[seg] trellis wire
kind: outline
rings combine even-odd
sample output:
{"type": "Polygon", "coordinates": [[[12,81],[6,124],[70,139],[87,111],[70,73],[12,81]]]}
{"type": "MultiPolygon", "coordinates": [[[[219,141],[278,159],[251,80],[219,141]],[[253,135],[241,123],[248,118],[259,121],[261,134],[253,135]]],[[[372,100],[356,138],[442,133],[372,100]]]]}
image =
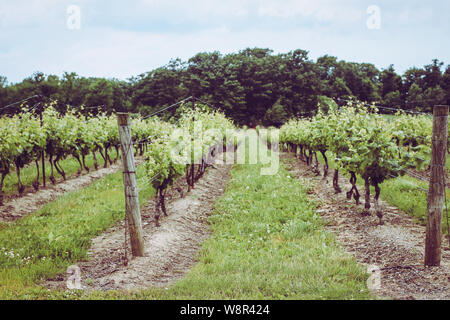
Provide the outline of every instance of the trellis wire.
{"type": "Polygon", "coordinates": [[[379,109],[383,109],[393,111],[409,113],[414,114],[418,114],[432,116],[432,114],[430,113],[415,111],[400,109],[395,108],[391,107],[381,106],[374,104],[370,104],[362,102],[351,100],[340,98],[335,99],[339,101],[349,102],[357,104],[361,104],[365,106],[378,108],[379,109]]]}
{"type": "Polygon", "coordinates": [[[151,178],[148,179],[144,179],[144,181],[141,181],[138,186],[140,188],[138,189],[142,189],[147,186],[151,184],[157,177],[161,175],[160,171],[159,173],[158,173],[151,178]]]}
{"type": "Polygon", "coordinates": [[[189,97],[184,99],[178,102],[167,107],[165,107],[142,118],[144,120],[148,118],[158,114],[169,109],[174,107],[184,102],[188,101],[194,97],[191,96],[189,97]]]}
{"type": "Polygon", "coordinates": [[[34,98],[38,98],[41,96],[37,95],[32,95],[34,96],[31,96],[22,100],[18,101],[2,107],[0,107],[0,110],[3,110],[16,105],[21,103],[25,102],[34,98]]]}

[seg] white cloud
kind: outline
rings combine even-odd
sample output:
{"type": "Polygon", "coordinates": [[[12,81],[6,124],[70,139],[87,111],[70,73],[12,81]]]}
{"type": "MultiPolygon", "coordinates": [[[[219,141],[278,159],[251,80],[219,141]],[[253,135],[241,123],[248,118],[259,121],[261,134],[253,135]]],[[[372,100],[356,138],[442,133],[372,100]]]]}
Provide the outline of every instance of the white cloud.
{"type": "Polygon", "coordinates": [[[25,26],[38,23],[42,23],[44,24],[59,17],[62,18],[65,13],[65,7],[63,4],[64,1],[52,0],[15,0],[17,1],[0,0],[0,26],[3,28],[10,27],[25,26]]]}
{"type": "Polygon", "coordinates": [[[426,6],[421,6],[419,7],[406,7],[396,12],[392,12],[388,17],[392,18],[393,21],[397,21],[403,24],[414,23],[414,24],[421,23],[426,23],[432,21],[435,13],[432,7],[426,6]]]}
{"type": "Polygon", "coordinates": [[[149,14],[152,15],[151,9],[154,9],[154,12],[164,12],[168,14],[168,18],[170,19],[170,14],[174,12],[180,11],[184,13],[187,18],[195,20],[206,20],[217,17],[234,17],[241,18],[247,16],[251,7],[255,1],[237,0],[218,1],[204,0],[192,0],[188,1],[182,0],[138,0],[138,6],[150,10],[149,14]]]}
{"type": "Polygon", "coordinates": [[[363,14],[361,10],[350,3],[349,2],[345,3],[341,1],[325,0],[318,0],[314,1],[304,0],[288,0],[284,1],[268,0],[262,0],[258,10],[258,15],[265,17],[292,18],[295,17],[310,17],[318,19],[320,21],[339,21],[350,22],[361,18],[363,14]]]}

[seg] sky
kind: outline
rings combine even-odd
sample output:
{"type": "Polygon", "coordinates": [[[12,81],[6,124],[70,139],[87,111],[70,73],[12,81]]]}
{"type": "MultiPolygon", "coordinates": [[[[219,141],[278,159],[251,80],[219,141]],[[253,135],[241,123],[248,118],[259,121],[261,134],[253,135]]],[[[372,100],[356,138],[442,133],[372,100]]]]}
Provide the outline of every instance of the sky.
{"type": "Polygon", "coordinates": [[[450,65],[450,0],[410,1],[391,0],[241,0],[127,0],[0,0],[0,75],[6,76],[10,83],[19,82],[37,71],[60,76],[65,72],[75,72],[80,75],[113,78],[125,80],[166,64],[172,59],[179,58],[186,60],[200,52],[219,51],[224,54],[240,51],[248,47],[272,48],[275,53],[283,53],[298,49],[307,50],[312,60],[327,54],[348,61],[372,63],[382,70],[393,64],[396,71],[402,73],[412,66],[423,67],[436,58],[450,65]]]}

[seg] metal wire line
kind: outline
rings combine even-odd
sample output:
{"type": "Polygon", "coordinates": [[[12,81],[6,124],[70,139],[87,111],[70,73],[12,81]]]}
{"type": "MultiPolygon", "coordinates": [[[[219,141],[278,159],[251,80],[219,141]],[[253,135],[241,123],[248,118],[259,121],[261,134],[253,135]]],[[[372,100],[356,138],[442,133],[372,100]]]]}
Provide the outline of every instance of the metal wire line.
{"type": "Polygon", "coordinates": [[[202,100],[196,97],[192,96],[189,97],[184,99],[178,102],[167,107],[165,107],[151,114],[144,117],[143,116],[143,120],[160,113],[161,112],[167,110],[176,106],[184,102],[191,100],[195,100],[200,102],[214,109],[220,109],[217,107],[213,106],[202,100]]]}
{"type": "MultiPolygon", "coordinates": [[[[444,201],[446,217],[447,225],[447,232],[449,236],[448,238],[449,240],[449,247],[450,245],[450,229],[449,218],[447,202],[447,192],[444,192],[444,201]]],[[[404,179],[401,179],[409,185],[418,189],[420,189],[427,193],[430,191],[426,189],[416,185],[404,179]]],[[[449,189],[446,187],[445,175],[441,178],[443,178],[443,183],[445,190],[449,189]]],[[[422,177],[420,179],[429,183],[430,182],[422,177]]],[[[400,177],[396,177],[390,174],[387,174],[391,177],[394,178],[398,178],[400,177]]],[[[413,176],[416,177],[417,179],[417,176],[413,176]]]]}
{"type": "Polygon", "coordinates": [[[196,97],[194,97],[192,98],[200,102],[201,102],[201,103],[206,105],[213,109],[219,109],[221,108],[211,105],[208,103],[196,97]]]}
{"type": "Polygon", "coordinates": [[[426,178],[420,175],[415,173],[412,171],[401,170],[404,172],[404,173],[412,177],[425,182],[429,183],[430,181],[426,178]]]}
{"type": "Polygon", "coordinates": [[[0,110],[3,110],[13,106],[27,101],[34,98],[38,98],[41,96],[37,95],[32,95],[34,96],[31,96],[27,98],[13,103],[2,107],[0,107],[0,110]]]}
{"type": "Polygon", "coordinates": [[[427,115],[432,116],[432,114],[423,112],[407,110],[394,108],[392,107],[381,106],[372,104],[350,100],[346,99],[339,98],[335,99],[339,101],[349,102],[353,103],[358,104],[358,103],[369,107],[375,107],[379,109],[383,109],[395,111],[408,113],[415,114],[427,115]]]}
{"type": "Polygon", "coordinates": [[[139,182],[138,189],[142,189],[142,188],[151,184],[157,177],[161,175],[161,172],[157,173],[156,175],[149,179],[147,179],[143,181],[139,182]]]}
{"type": "MultiPolygon", "coordinates": [[[[426,137],[418,135],[411,134],[407,135],[410,137],[421,138],[425,140],[428,140],[432,137],[426,137]]],[[[379,106],[375,106],[375,107],[380,108],[387,108],[393,110],[400,111],[402,111],[409,112],[405,110],[392,108],[379,106]]],[[[433,114],[425,113],[413,112],[415,113],[431,116],[433,116],[433,114]]],[[[386,121],[391,122],[396,121],[393,119],[383,119],[386,121]]],[[[354,102],[354,101],[342,99],[341,100],[345,101],[354,102]]],[[[372,106],[374,105],[365,104],[364,105],[368,106],[372,106]]],[[[446,116],[439,116],[442,117],[448,117],[446,116]]],[[[410,111],[411,112],[412,114],[412,111],[410,111]]]]}
{"type": "MultiPolygon", "coordinates": [[[[180,104],[184,102],[188,101],[194,97],[192,96],[189,97],[184,99],[178,102],[167,107],[161,109],[153,113],[142,118],[142,120],[144,120],[162,112],[169,109],[179,105],[180,104]]],[[[148,140],[151,137],[146,137],[148,138],[142,139],[142,140],[130,143],[125,153],[127,156],[130,151],[131,147],[131,146],[140,144],[144,141],[148,140]]],[[[177,123],[179,121],[178,119],[177,123]]]]}
{"type": "Polygon", "coordinates": [[[105,105],[100,105],[96,106],[88,107],[83,107],[83,109],[96,109],[101,108],[107,106],[105,105]]]}
{"type": "MultiPolygon", "coordinates": [[[[152,178],[140,183],[138,187],[141,188],[144,186],[148,185],[154,181],[157,177],[161,175],[160,171],[159,173],[152,177],[152,178]]],[[[146,138],[136,142],[132,142],[129,146],[127,152],[130,150],[132,145],[137,145],[144,144],[148,142],[150,137],[148,137],[146,138]]],[[[205,104],[209,106],[207,103],[203,102],[199,99],[193,97],[189,97],[189,98],[179,101],[178,103],[171,106],[172,107],[181,103],[187,100],[192,99],[196,99],[205,104]]],[[[177,124],[181,119],[179,119],[173,124],[177,124]]],[[[166,110],[168,109],[166,108],[165,108],[166,110]]],[[[218,142],[219,141],[215,142],[218,143],[218,142]]],[[[165,110],[160,110],[163,111],[165,110]]]]}
{"type": "Polygon", "coordinates": [[[402,178],[397,176],[397,177],[391,174],[388,174],[389,177],[394,178],[399,178],[403,180],[405,183],[409,185],[418,189],[424,190],[423,191],[428,193],[428,190],[419,186],[416,185],[411,182],[404,179],[402,179],[402,178]]]}
{"type": "Polygon", "coordinates": [[[394,108],[390,107],[378,106],[373,106],[379,109],[391,110],[392,111],[403,112],[412,114],[416,114],[430,116],[434,116],[430,113],[427,113],[423,112],[413,111],[401,109],[394,108]]]}
{"type": "MultiPolygon", "coordinates": [[[[429,184],[431,182],[428,179],[412,171],[409,171],[402,169],[400,171],[411,177],[421,181],[425,182],[429,184]]],[[[401,179],[406,182],[410,185],[428,192],[428,190],[414,184],[404,179],[401,179]]],[[[398,176],[396,177],[391,174],[387,174],[392,178],[403,178],[398,176]]],[[[444,186],[446,190],[450,188],[448,188],[446,187],[446,183],[444,179],[444,186]]],[[[445,175],[444,178],[445,180],[445,175]]]]}
{"type": "Polygon", "coordinates": [[[37,102],[35,105],[27,110],[25,111],[30,112],[34,110],[39,106],[42,105],[42,102],[37,102]]]}
{"type": "Polygon", "coordinates": [[[426,101],[431,102],[429,101],[434,102],[436,101],[436,99],[428,98],[427,99],[417,100],[405,101],[406,104],[418,103],[422,103],[426,101]]]}
{"type": "MultiPolygon", "coordinates": [[[[132,142],[132,145],[137,145],[144,144],[149,141],[151,143],[149,140],[150,136],[148,137],[143,139],[135,142],[132,142]]],[[[199,99],[191,96],[191,97],[185,99],[178,102],[178,103],[171,106],[172,107],[178,104],[190,99],[194,99],[198,100],[203,103],[211,107],[211,108],[215,108],[214,107],[210,105],[205,102],[203,102],[199,99]]],[[[172,124],[174,125],[178,124],[182,119],[178,119],[172,124]]],[[[148,116],[144,118],[142,119],[144,120],[149,117],[148,116]]]]}
{"type": "Polygon", "coordinates": [[[165,107],[153,113],[142,118],[144,120],[155,115],[160,113],[164,111],[174,107],[193,98],[191,95],[190,97],[189,97],[178,102],[167,107],[165,107]]]}

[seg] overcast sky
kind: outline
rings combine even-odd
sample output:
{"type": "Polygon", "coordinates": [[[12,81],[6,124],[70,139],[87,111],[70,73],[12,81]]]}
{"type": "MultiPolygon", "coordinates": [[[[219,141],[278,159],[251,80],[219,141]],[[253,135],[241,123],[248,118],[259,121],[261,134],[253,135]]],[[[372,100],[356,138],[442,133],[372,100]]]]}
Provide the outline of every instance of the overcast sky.
{"type": "Polygon", "coordinates": [[[199,52],[219,51],[223,53],[237,52],[247,47],[258,47],[271,48],[277,53],[300,49],[308,50],[312,59],[328,54],[349,61],[374,63],[380,70],[392,64],[399,73],[413,66],[422,67],[436,57],[450,65],[450,0],[419,1],[379,0],[260,0],[191,0],[187,1],[167,0],[0,0],[0,75],[6,76],[10,82],[19,82],[36,71],[60,75],[65,71],[75,72],[79,75],[126,79],[166,64],[173,58],[187,59],[199,52]],[[376,10],[367,10],[374,5],[379,8],[380,20],[376,10]]]}

